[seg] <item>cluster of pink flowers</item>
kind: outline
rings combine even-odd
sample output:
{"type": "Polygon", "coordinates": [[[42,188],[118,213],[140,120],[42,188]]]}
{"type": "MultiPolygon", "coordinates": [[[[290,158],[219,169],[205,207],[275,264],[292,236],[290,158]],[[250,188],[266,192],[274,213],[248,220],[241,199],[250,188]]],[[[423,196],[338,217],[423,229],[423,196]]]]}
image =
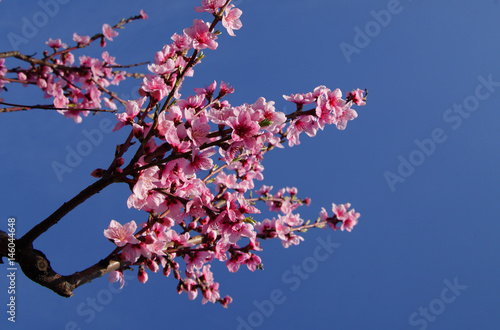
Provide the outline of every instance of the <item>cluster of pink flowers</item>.
{"type": "MultiPolygon", "coordinates": [[[[212,14],[214,18],[213,24],[195,18],[192,26],[171,37],[172,42],[157,52],[139,89],[140,99],[123,101],[125,112],[117,114],[115,131],[130,125],[132,132],[128,141],[117,148],[117,155],[109,171],[98,169],[92,173],[96,178],[113,172],[132,189],[126,205],[149,213],[148,220],[138,226],[134,220],[123,225],[113,219],[103,234],[117,246],[116,258],[126,266],[110,273],[109,281],[124,283],[123,270],[138,265],[138,279],[144,284],[148,279],[148,270],[174,276],[179,281],[178,292],[187,292],[189,299],[195,299],[200,291],[203,297],[202,303],[219,302],[226,306],[231,302],[230,296],[222,298],[210,268],[210,261],[223,261],[232,273],[244,265],[251,271],[262,268],[262,260],[256,253],[261,250],[260,240],[278,238],[285,248],[299,244],[304,238],[298,234],[314,227],[352,230],[360,216],[347,204],[333,205],[331,217],[323,208],[315,223],[305,222],[296,211],[301,205],[310,205],[310,198],[297,198],[297,188],[284,188],[273,194],[268,186],[255,187],[255,181],[264,180],[262,161],[267,152],[287,141],[289,146],[299,145],[301,132],[313,137],[327,125],[334,125],[342,131],[357,114],[352,105],[365,105],[365,97],[360,89],[348,92],[344,100],[339,89],[332,90],[320,85],[311,92],[282,96],[296,105],[296,110],[288,115],[276,110],[273,102],[261,97],[251,104],[232,106],[224,97],[235,90],[223,81],[218,87],[215,81],[204,88],[195,88],[195,94],[182,99],[179,90],[185,77],[193,76],[193,68],[203,57],[201,50],[218,48],[215,26],[220,21],[231,37],[242,25],[240,19],[242,12],[225,0],[204,0],[195,11],[212,14]],[[253,216],[260,213],[259,203],[278,215],[258,222],[253,216]],[[128,165],[122,156],[134,143],[137,150],[128,165]]],[[[82,47],[97,39],[101,39],[101,46],[118,35],[115,29],[105,23],[99,38],[74,36],[77,46],[69,48],[59,39],[47,42],[54,54],[45,56],[53,65],[33,65],[27,69],[17,69],[18,80],[24,83],[36,84],[54,103],[60,112],[78,122],[92,109],[100,109],[103,102],[106,108],[116,109],[116,96],[106,89],[111,84],[117,84],[125,78],[125,73],[113,71],[116,66],[115,58],[104,52],[101,60],[80,55],[78,66],[73,66],[74,58],[70,50],[82,47]]],[[[0,58],[0,78],[6,74],[5,62],[0,58]]],[[[148,18],[142,11],[138,18],[148,18]]]]}
{"type": "Polygon", "coordinates": [[[340,228],[342,231],[347,230],[349,233],[358,222],[359,214],[353,209],[349,209],[351,205],[349,202],[345,204],[339,204],[341,205],[332,204],[332,209],[333,215],[329,218],[327,211],[323,208],[321,209],[320,214],[320,219],[328,223],[329,227],[335,230],[340,228]],[[340,224],[340,227],[337,226],[340,224]]]}
{"type": "Polygon", "coordinates": [[[147,15],[143,11],[138,15],[118,24],[114,28],[105,23],[102,28],[102,34],[98,34],[92,37],[73,34],[74,45],[70,47],[59,39],[54,40],[50,39],[46,43],[51,51],[45,51],[42,60],[35,60],[28,57],[23,59],[31,64],[28,68],[17,67],[8,71],[3,65],[5,59],[0,59],[0,91],[6,81],[20,83],[24,86],[36,86],[44,92],[44,98],[51,98],[54,107],[60,113],[78,123],[82,122],[82,116],[87,116],[90,111],[106,109],[117,110],[116,101],[124,103],[107,87],[111,85],[117,85],[126,78],[127,73],[123,70],[115,70],[121,67],[107,51],[102,52],[101,58],[94,58],[83,55],[78,57],[78,61],[75,60],[75,56],[72,51],[86,47],[96,40],[100,40],[103,48],[106,44],[105,40],[111,40],[119,34],[116,30],[124,24],[136,19],[147,19],[147,15]],[[15,74],[17,78],[1,79],[8,72],[15,74]]]}
{"type": "Polygon", "coordinates": [[[4,58],[0,58],[0,91],[4,88],[6,80],[3,80],[2,77],[6,75],[7,71],[7,67],[5,65],[5,60],[4,58]]]}
{"type": "MultiPolygon", "coordinates": [[[[324,86],[317,87],[313,92],[283,97],[297,105],[297,110],[290,115],[275,110],[274,102],[261,97],[255,103],[233,106],[222,98],[235,90],[222,82],[216,95],[217,85],[215,81],[205,88],[195,88],[195,94],[182,99],[176,88],[183,81],[180,75],[189,76],[193,74],[188,51],[217,47],[216,36],[205,22],[195,19],[193,26],[184,30],[183,36],[175,34],[172,42],[156,54],[154,63],[147,67],[151,73],[144,78],[140,92],[142,99],[128,102],[124,113],[118,114],[115,130],[130,125],[136,138],[141,142],[142,152],[133,166],[139,170],[129,182],[132,192],[127,202],[128,207],[142,210],[150,214],[149,220],[141,225],[141,230],[135,234],[135,221],[122,226],[113,220],[104,235],[121,247],[120,259],[130,265],[139,265],[138,279],[144,283],[148,280],[147,271],[158,272],[162,267],[164,275],[169,276],[172,272],[179,281],[178,292],[187,292],[190,299],[195,299],[199,289],[203,296],[203,302],[220,302],[227,306],[230,297],[221,298],[208,264],[216,259],[225,263],[230,272],[235,272],[243,265],[252,271],[262,267],[261,259],[255,252],[260,251],[260,239],[279,238],[284,247],[299,244],[304,238],[297,233],[313,227],[351,230],[360,216],[346,204],[334,208],[334,214],[330,218],[323,209],[315,224],[306,223],[295,210],[300,206],[310,204],[310,198],[298,199],[296,188],[284,188],[271,195],[272,188],[264,185],[256,191],[255,180],[263,180],[263,167],[261,163],[266,152],[276,147],[283,148],[282,143],[287,140],[290,146],[300,143],[299,136],[303,132],[312,137],[329,123],[345,130],[347,122],[357,117],[357,113],[350,107],[354,104],[362,105],[364,92],[357,90],[348,93],[347,99],[342,99],[342,92],[338,89],[332,91],[324,86]],[[265,203],[270,211],[278,213],[276,218],[256,221],[253,216],[260,213],[256,203],[265,203]],[[164,100],[168,110],[158,112],[157,120],[152,122],[144,115],[164,100]],[[314,105],[308,111],[302,108],[309,104],[314,105]],[[249,193],[255,190],[258,196],[253,198],[249,193]],[[185,276],[181,276],[181,268],[185,269],[185,276]],[[182,268],[178,260],[186,264],[182,268]],[[137,238],[140,242],[129,242],[137,238]]],[[[212,13],[215,17],[226,1],[205,1],[196,11],[212,13]]],[[[110,274],[110,281],[123,281],[122,269],[110,274]]],[[[226,26],[229,34],[242,25],[234,20],[226,26]]],[[[228,7],[230,13],[223,16],[239,17],[242,11],[228,7]]]]}

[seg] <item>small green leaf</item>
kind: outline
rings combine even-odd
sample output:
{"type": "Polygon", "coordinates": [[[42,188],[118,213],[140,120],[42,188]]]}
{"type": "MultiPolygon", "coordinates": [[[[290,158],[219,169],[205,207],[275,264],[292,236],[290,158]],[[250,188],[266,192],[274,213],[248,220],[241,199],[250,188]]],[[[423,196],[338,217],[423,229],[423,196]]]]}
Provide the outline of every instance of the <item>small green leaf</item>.
{"type": "Polygon", "coordinates": [[[267,119],[264,119],[259,123],[260,127],[264,127],[272,125],[273,123],[272,121],[266,118],[267,119]]]}
{"type": "Polygon", "coordinates": [[[253,225],[255,225],[258,223],[250,216],[245,218],[244,217],[243,222],[250,223],[253,225]]]}

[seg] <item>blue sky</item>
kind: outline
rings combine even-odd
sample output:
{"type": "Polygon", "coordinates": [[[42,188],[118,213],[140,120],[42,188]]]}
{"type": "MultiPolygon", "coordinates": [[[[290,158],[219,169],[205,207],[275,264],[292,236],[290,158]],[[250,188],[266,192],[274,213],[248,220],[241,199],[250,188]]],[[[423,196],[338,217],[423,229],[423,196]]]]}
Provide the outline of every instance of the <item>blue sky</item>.
{"type": "MultiPolygon", "coordinates": [[[[498,39],[500,4],[496,0],[440,2],[420,1],[267,1],[246,0],[235,2],[243,12],[243,27],[234,38],[222,33],[217,51],[205,51],[206,57],[183,87],[184,95],[215,80],[229,82],[237,91],[229,99],[233,105],[255,102],[259,96],[276,101],[276,109],[285,112],[294,110],[281,95],[312,91],[318,84],[341,89],[368,88],[368,105],[357,109],[359,115],[343,132],[330,127],[313,138],[303,137],[299,146],[269,153],[264,162],[265,184],[276,187],[297,186],[300,195],[312,197],[312,205],[299,211],[303,219],[315,219],[321,207],[350,202],[361,215],[359,223],[351,233],[326,230],[309,230],[302,245],[284,250],[279,242],[265,242],[262,254],[265,271],[229,273],[222,264],[212,266],[222,291],[235,299],[228,309],[176,294],[176,280],[152,273],[146,286],[137,281],[134,272],[122,292],[109,284],[105,276],[77,289],[71,299],[62,298],[17,273],[17,328],[91,329],[148,327],[230,329],[496,329],[500,321],[500,264],[499,260],[500,164],[500,43],[498,39]]],[[[37,111],[0,115],[0,153],[2,161],[0,228],[6,230],[8,217],[16,217],[17,232],[21,235],[93,181],[89,172],[107,165],[117,144],[122,142],[126,132],[103,133],[103,141],[59,180],[52,169],[52,162],[64,162],[69,150],[85,139],[84,130],[98,129],[114,116],[91,116],[78,125],[54,112],[37,111]]],[[[145,10],[150,20],[130,23],[106,49],[122,64],[151,60],[173,33],[191,25],[194,18],[210,19],[192,10],[198,1],[51,1],[32,2],[29,6],[10,0],[0,2],[0,51],[13,50],[13,34],[25,39],[16,46],[24,54],[38,53],[50,36],[70,43],[72,34],[93,35],[105,23],[111,24],[145,10]],[[38,30],[27,35],[22,26],[39,18],[38,30]]],[[[58,272],[68,274],[85,268],[107,255],[113,247],[102,234],[111,219],[142,222],[145,214],[126,208],[129,191],[123,186],[110,187],[80,206],[34,243],[36,248],[45,252],[58,272]]],[[[31,103],[44,102],[39,91],[12,88],[12,101],[31,103]]],[[[137,82],[122,86],[119,95],[136,97],[137,82]]],[[[6,276],[0,276],[0,297],[6,304],[8,282],[6,276]]],[[[4,311],[0,325],[11,326],[4,311]]],[[[96,48],[90,52],[94,57],[103,50],[96,48]]]]}

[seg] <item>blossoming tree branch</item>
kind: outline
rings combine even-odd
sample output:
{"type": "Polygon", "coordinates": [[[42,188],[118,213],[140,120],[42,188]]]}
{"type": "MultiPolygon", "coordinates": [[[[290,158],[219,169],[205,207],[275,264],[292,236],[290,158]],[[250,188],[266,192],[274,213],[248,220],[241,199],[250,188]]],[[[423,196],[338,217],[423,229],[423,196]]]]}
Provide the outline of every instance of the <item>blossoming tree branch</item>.
{"type": "MultiPolygon", "coordinates": [[[[328,125],[334,125],[342,131],[348,122],[358,116],[352,105],[365,105],[366,93],[359,89],[346,92],[343,99],[341,90],[320,86],[309,92],[282,96],[295,104],[296,111],[287,114],[275,110],[274,103],[261,97],[252,104],[232,105],[223,97],[235,91],[229,84],[222,82],[194,89],[194,94],[183,98],[180,93],[184,79],[193,76],[195,67],[204,59],[203,49],[215,50],[218,46],[216,28],[220,22],[230,36],[243,25],[240,20],[242,12],[227,0],[203,0],[201,6],[194,8],[201,15],[211,15],[211,23],[195,18],[193,25],[172,36],[171,41],[155,54],[154,61],[148,64],[148,75],[126,71],[143,64],[121,65],[105,50],[100,59],[76,54],[97,43],[102,47],[118,36],[118,30],[133,21],[149,18],[144,12],[113,25],[104,24],[101,31],[92,36],[73,35],[72,44],[65,44],[60,39],[47,41],[48,48],[40,58],[14,51],[0,53],[0,112],[26,111],[35,109],[54,110],[79,124],[89,113],[112,112],[117,121],[114,131],[128,129],[130,133],[124,142],[116,147],[115,154],[107,167],[95,169],[91,174],[96,180],[15,241],[16,250],[15,259],[27,277],[63,296],[70,297],[76,288],[106,274],[111,282],[124,283],[124,272],[135,268],[139,282],[145,283],[151,273],[161,272],[178,280],[177,292],[186,292],[190,300],[201,293],[203,302],[220,302],[225,307],[233,300],[228,296],[222,296],[210,268],[213,261],[223,261],[231,273],[245,266],[250,270],[262,269],[260,242],[265,239],[279,239],[285,248],[303,241],[302,233],[312,228],[329,228],[351,231],[360,217],[348,204],[333,204],[330,211],[322,208],[317,219],[305,222],[296,211],[299,207],[310,204],[310,199],[299,197],[297,189],[286,187],[274,191],[264,184],[257,188],[255,183],[264,179],[262,162],[265,154],[275,148],[298,145],[302,132],[311,137],[328,125]],[[90,197],[113,183],[122,183],[132,192],[126,202],[128,207],[144,211],[143,222],[111,220],[103,235],[115,246],[110,253],[88,268],[70,275],[61,275],[53,270],[47,257],[33,247],[34,241],[90,197]],[[51,104],[18,104],[10,101],[6,92],[10,83],[41,89],[51,104]],[[141,79],[140,100],[123,100],[112,89],[127,79],[141,79]],[[260,208],[266,208],[277,214],[271,219],[259,219],[260,208]],[[125,112],[116,113],[120,104],[125,112]]],[[[9,236],[0,230],[0,256],[9,257],[9,236]]]]}

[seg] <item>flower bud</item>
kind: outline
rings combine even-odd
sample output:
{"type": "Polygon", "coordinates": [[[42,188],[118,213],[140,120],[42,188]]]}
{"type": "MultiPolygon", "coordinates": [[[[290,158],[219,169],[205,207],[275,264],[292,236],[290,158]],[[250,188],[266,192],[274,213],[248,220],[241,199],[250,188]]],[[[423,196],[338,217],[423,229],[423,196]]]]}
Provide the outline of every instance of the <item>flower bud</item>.
{"type": "Polygon", "coordinates": [[[95,177],[96,178],[100,178],[104,175],[105,171],[106,170],[102,169],[99,168],[92,171],[91,176],[95,177]]]}
{"type": "Polygon", "coordinates": [[[148,276],[146,272],[145,271],[144,267],[141,265],[139,268],[138,274],[138,278],[141,283],[145,284],[147,282],[148,278],[148,276]]]}

